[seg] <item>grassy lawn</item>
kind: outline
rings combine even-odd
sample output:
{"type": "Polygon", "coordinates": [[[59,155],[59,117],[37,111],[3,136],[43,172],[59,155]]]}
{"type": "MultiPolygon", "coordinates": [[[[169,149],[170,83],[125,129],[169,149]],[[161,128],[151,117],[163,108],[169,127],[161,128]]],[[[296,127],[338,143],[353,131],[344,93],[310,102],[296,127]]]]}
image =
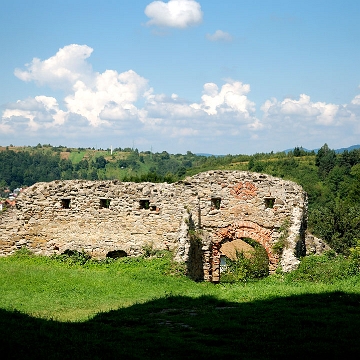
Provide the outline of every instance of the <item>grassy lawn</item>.
{"type": "Polygon", "coordinates": [[[196,283],[181,275],[181,271],[172,265],[168,256],[154,259],[123,259],[107,264],[88,263],[82,266],[48,258],[22,255],[0,259],[0,348],[3,354],[8,354],[6,358],[87,359],[121,358],[128,359],[227,359],[310,358],[320,357],[336,358],[357,357],[360,352],[360,276],[353,276],[340,280],[325,282],[295,281],[293,277],[273,276],[260,281],[232,284],[222,284],[196,283]]]}

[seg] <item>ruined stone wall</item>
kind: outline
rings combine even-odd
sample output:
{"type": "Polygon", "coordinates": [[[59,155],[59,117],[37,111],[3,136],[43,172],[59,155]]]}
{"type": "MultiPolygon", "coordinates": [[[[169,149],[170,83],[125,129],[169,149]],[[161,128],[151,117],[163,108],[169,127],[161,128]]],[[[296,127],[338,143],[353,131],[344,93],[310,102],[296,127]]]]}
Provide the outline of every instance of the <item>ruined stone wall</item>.
{"type": "Polygon", "coordinates": [[[121,249],[130,255],[139,255],[143,246],[153,243],[156,248],[174,247],[184,207],[181,202],[175,201],[182,193],[182,186],[165,184],[149,184],[123,183],[115,181],[89,181],[76,180],[72,181],[56,181],[48,183],[38,183],[24,191],[17,199],[17,221],[12,225],[18,228],[16,235],[12,234],[10,241],[14,245],[11,251],[20,245],[26,245],[35,253],[49,255],[55,252],[60,254],[67,249],[85,250],[95,257],[105,257],[108,252],[121,249]],[[141,209],[140,201],[149,201],[149,209],[141,209]],[[109,208],[101,207],[101,201],[110,201],[109,208]],[[63,201],[69,201],[68,208],[63,208],[63,201]]]}
{"type": "MultiPolygon", "coordinates": [[[[191,212],[195,218],[196,222],[211,240],[211,245],[205,252],[205,257],[210,258],[209,276],[213,279],[219,276],[219,266],[221,251],[221,245],[225,242],[248,237],[258,241],[266,250],[268,254],[270,271],[274,272],[280,261],[283,271],[290,271],[298,265],[300,255],[304,255],[304,245],[307,210],[307,195],[300,186],[292,182],[273,177],[268,175],[248,172],[212,171],[193,176],[187,185],[198,192],[198,209],[193,201],[191,205],[191,212]],[[283,226],[287,229],[284,251],[279,255],[273,252],[272,248],[282,235],[280,230],[283,226]],[[220,204],[216,204],[216,199],[220,199],[220,204]],[[215,205],[221,205],[218,210],[215,205]]],[[[204,277],[208,276],[206,269],[204,277]]]]}
{"type": "Polygon", "coordinates": [[[20,247],[25,245],[35,253],[46,255],[63,252],[68,249],[85,251],[95,257],[102,258],[110,251],[123,250],[129,255],[139,255],[146,244],[155,248],[175,250],[177,260],[186,262],[194,267],[201,267],[201,271],[194,271],[205,279],[216,281],[219,270],[218,263],[222,244],[229,241],[249,237],[261,243],[267,251],[271,270],[275,269],[280,261],[284,270],[289,271],[297,265],[297,252],[304,240],[304,233],[306,226],[306,195],[299,185],[263,174],[234,171],[208,171],[174,184],[126,183],[115,181],[90,181],[78,180],[38,183],[27,189],[17,198],[17,210],[4,212],[0,216],[0,255],[10,254],[20,247]],[[281,226],[288,222],[286,246],[281,257],[272,251],[272,247],[279,239],[281,226]],[[190,239],[191,230],[201,229],[201,246],[195,251],[190,239]],[[202,252],[202,263],[195,259],[201,258],[199,251],[202,252]]]}

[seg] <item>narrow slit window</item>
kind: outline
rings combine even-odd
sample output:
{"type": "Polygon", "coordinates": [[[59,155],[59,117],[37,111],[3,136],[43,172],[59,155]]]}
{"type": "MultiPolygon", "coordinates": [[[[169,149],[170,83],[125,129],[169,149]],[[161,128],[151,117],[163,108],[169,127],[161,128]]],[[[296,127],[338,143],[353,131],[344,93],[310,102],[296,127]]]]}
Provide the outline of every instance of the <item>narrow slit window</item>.
{"type": "Polygon", "coordinates": [[[219,210],[221,205],[221,198],[217,197],[213,197],[212,199],[211,197],[211,205],[213,209],[215,209],[219,210]]]}
{"type": "Polygon", "coordinates": [[[110,199],[100,199],[100,209],[107,208],[111,207],[110,206],[110,199]]]}
{"type": "Polygon", "coordinates": [[[146,199],[143,199],[139,201],[139,205],[140,209],[144,209],[148,210],[150,207],[150,200],[146,199]]]}
{"type": "Polygon", "coordinates": [[[63,209],[70,209],[70,199],[62,199],[61,201],[61,205],[63,209]]]}
{"type": "Polygon", "coordinates": [[[265,198],[265,207],[268,208],[273,208],[275,203],[275,198],[265,198]]]}

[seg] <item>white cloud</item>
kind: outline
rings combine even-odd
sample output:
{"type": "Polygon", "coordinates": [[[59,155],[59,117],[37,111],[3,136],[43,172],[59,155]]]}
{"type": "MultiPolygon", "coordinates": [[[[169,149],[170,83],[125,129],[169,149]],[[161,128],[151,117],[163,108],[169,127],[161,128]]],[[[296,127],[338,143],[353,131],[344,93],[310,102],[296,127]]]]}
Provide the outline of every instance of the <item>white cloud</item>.
{"type": "Polygon", "coordinates": [[[202,102],[198,104],[197,103],[190,105],[195,109],[202,110],[209,115],[224,115],[227,113],[231,113],[236,116],[245,119],[250,119],[255,111],[255,104],[248,99],[247,95],[250,91],[250,87],[248,84],[244,84],[238,81],[229,80],[229,82],[223,85],[220,91],[215,83],[209,83],[205,84],[203,94],[201,98],[202,102]]]}
{"type": "MultiPolygon", "coordinates": [[[[247,126],[249,130],[256,131],[258,131],[263,129],[267,126],[258,119],[254,119],[254,121],[247,126]]],[[[257,135],[252,135],[253,138],[257,138],[257,135]]]]}
{"type": "Polygon", "coordinates": [[[149,85],[148,80],[131,70],[120,72],[113,70],[106,70],[101,73],[93,71],[87,59],[94,50],[85,45],[70,45],[61,49],[53,56],[46,60],[35,60],[23,71],[17,70],[18,77],[23,80],[64,89],[65,93],[64,98],[60,100],[44,94],[5,105],[0,124],[0,142],[7,142],[20,138],[23,144],[29,144],[31,138],[36,143],[50,143],[56,141],[69,146],[94,146],[94,139],[102,138],[107,144],[110,139],[121,146],[131,146],[133,140],[147,146],[158,144],[158,150],[172,151],[178,145],[186,149],[218,153],[245,153],[253,152],[268,150],[279,150],[296,145],[313,148],[337,138],[345,139],[343,145],[355,143],[360,132],[360,95],[355,96],[353,100],[343,105],[312,101],[308,95],[302,93],[298,99],[287,98],[281,101],[274,98],[268,100],[261,106],[262,116],[256,114],[256,105],[249,97],[251,85],[228,79],[221,85],[210,82],[203,85],[203,91],[197,102],[191,102],[175,94],[157,94],[149,85]],[[220,148],[214,150],[214,144],[219,144],[220,148]],[[248,143],[245,150],[240,146],[248,143]]]}
{"type": "Polygon", "coordinates": [[[30,64],[26,64],[26,70],[15,69],[14,75],[25,82],[34,81],[40,85],[47,85],[56,88],[67,88],[75,83],[78,79],[89,80],[92,73],[92,68],[86,61],[94,50],[90,46],[84,45],[72,44],[58,50],[58,51],[55,55],[46,60],[42,61],[35,57],[30,64]]]}
{"type": "Polygon", "coordinates": [[[37,131],[43,128],[48,128],[64,124],[66,115],[64,111],[60,110],[56,99],[52,97],[42,96],[37,96],[33,99],[29,99],[22,101],[18,101],[14,104],[9,104],[3,115],[3,119],[8,119],[7,123],[10,124],[9,120],[13,120],[17,118],[15,125],[15,128],[19,123],[23,126],[26,125],[27,129],[31,131],[37,131]]]}
{"type": "Polygon", "coordinates": [[[119,116],[116,120],[128,120],[130,112],[135,116],[138,110],[134,104],[144,93],[148,87],[146,79],[140,76],[135,72],[131,70],[120,74],[113,70],[106,70],[103,74],[94,74],[94,86],[90,87],[83,82],[79,80],[73,86],[73,93],[65,97],[65,103],[69,112],[79,114],[87,118],[92,125],[96,126],[107,120],[114,120],[115,116],[119,116]]]}
{"type": "Polygon", "coordinates": [[[149,94],[144,108],[147,113],[147,125],[151,124],[152,130],[158,132],[163,136],[176,137],[179,142],[186,137],[201,140],[206,142],[221,136],[235,137],[238,136],[250,136],[250,132],[261,129],[262,125],[258,119],[254,116],[255,104],[248,99],[247,95],[250,91],[249,85],[239,82],[230,80],[219,89],[216,84],[212,83],[205,84],[203,94],[199,103],[190,103],[174,94],[170,97],[163,94],[149,94]]]}
{"type": "Polygon", "coordinates": [[[206,34],[206,38],[211,41],[216,42],[230,42],[233,40],[232,36],[228,33],[221,30],[216,30],[214,34],[206,34]]]}
{"type": "Polygon", "coordinates": [[[185,142],[186,138],[199,138],[206,141],[225,134],[236,136],[243,132],[255,131],[261,128],[261,122],[254,116],[255,104],[248,99],[250,86],[237,81],[229,80],[219,88],[215,83],[206,83],[199,103],[191,103],[174,93],[169,96],[164,94],[156,94],[148,84],[148,80],[131,70],[120,73],[114,70],[107,70],[102,73],[93,72],[87,58],[94,50],[86,46],[70,45],[61,49],[53,56],[43,61],[38,59],[21,72],[17,72],[19,78],[25,81],[33,81],[40,84],[63,88],[67,93],[61,103],[65,106],[60,109],[59,102],[53,97],[44,95],[7,105],[2,117],[1,128],[8,132],[14,129],[19,133],[40,134],[46,137],[63,136],[67,134],[68,138],[79,136],[83,137],[90,136],[114,136],[121,133],[133,138],[159,138],[176,138],[180,142],[185,142]],[[143,105],[139,106],[140,98],[143,105]]]}
{"type": "Polygon", "coordinates": [[[61,49],[53,56],[46,60],[34,59],[25,71],[15,70],[16,76],[25,81],[34,81],[41,85],[49,85],[55,88],[64,88],[68,94],[64,100],[66,110],[60,110],[55,98],[41,97],[10,105],[4,113],[3,117],[7,118],[15,116],[21,116],[30,120],[31,127],[36,128],[39,121],[43,118],[42,114],[46,111],[56,125],[64,123],[66,115],[76,114],[87,119],[91,125],[96,126],[112,121],[129,121],[138,115],[138,110],[134,103],[148,90],[148,81],[131,70],[119,74],[116,70],[107,70],[102,73],[93,72],[91,66],[86,60],[94,50],[86,45],[71,44],[61,49]],[[40,112],[33,112],[40,107],[40,112]],[[25,105],[24,111],[20,112],[25,105]]]}
{"type": "Polygon", "coordinates": [[[188,102],[184,100],[179,98],[176,94],[172,94],[170,98],[164,94],[150,94],[147,98],[145,106],[147,113],[148,117],[154,119],[158,119],[157,123],[162,122],[164,118],[173,119],[188,119],[192,118],[196,116],[196,110],[191,107],[188,102]]]}
{"type": "Polygon", "coordinates": [[[305,94],[301,94],[298,99],[287,98],[282,101],[278,101],[275,97],[267,101],[260,107],[263,112],[262,122],[264,126],[263,137],[259,131],[259,141],[266,139],[267,143],[274,150],[279,150],[279,143],[285,149],[297,145],[301,145],[307,148],[315,148],[320,146],[326,142],[331,143],[337,143],[338,148],[359,142],[357,138],[360,131],[360,107],[351,102],[350,104],[335,104],[323,102],[312,102],[310,96],[305,94]]]}
{"type": "Polygon", "coordinates": [[[351,104],[358,105],[360,105],[360,94],[356,96],[355,97],[351,102],[351,104]]]}
{"type": "Polygon", "coordinates": [[[287,98],[282,101],[275,99],[268,100],[262,105],[261,109],[264,113],[264,118],[275,120],[288,121],[297,121],[300,119],[304,122],[312,122],[318,124],[329,126],[330,125],[336,125],[340,122],[337,116],[339,108],[339,105],[322,102],[312,102],[309,96],[305,94],[301,94],[298,100],[287,98]]]}
{"type": "Polygon", "coordinates": [[[193,0],[171,0],[166,3],[162,1],[155,1],[146,6],[145,11],[146,16],[151,19],[146,23],[149,25],[154,25],[167,27],[182,28],[186,28],[193,25],[196,25],[202,22],[203,13],[202,13],[200,4],[193,0]]]}
{"type": "Polygon", "coordinates": [[[6,136],[10,135],[15,133],[15,131],[11,125],[4,121],[1,123],[0,124],[0,134],[2,134],[6,136]]]}

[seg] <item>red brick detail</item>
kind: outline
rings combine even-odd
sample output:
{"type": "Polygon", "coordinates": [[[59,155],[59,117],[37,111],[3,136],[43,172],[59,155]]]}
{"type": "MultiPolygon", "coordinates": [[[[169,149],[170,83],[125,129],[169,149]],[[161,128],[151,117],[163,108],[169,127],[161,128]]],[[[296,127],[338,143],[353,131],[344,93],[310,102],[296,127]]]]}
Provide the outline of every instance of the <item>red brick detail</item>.
{"type": "Polygon", "coordinates": [[[213,242],[215,243],[220,250],[221,245],[226,242],[244,238],[250,238],[256,241],[262,245],[265,249],[268,255],[269,259],[269,264],[271,268],[276,268],[279,261],[278,255],[272,252],[271,238],[272,234],[272,230],[262,227],[257,224],[250,221],[239,221],[232,224],[225,228],[220,229],[215,235],[213,242]]]}
{"type": "Polygon", "coordinates": [[[230,193],[238,199],[247,200],[251,199],[256,196],[257,192],[257,188],[256,187],[253,183],[249,182],[241,182],[237,184],[230,191],[230,193]]]}

